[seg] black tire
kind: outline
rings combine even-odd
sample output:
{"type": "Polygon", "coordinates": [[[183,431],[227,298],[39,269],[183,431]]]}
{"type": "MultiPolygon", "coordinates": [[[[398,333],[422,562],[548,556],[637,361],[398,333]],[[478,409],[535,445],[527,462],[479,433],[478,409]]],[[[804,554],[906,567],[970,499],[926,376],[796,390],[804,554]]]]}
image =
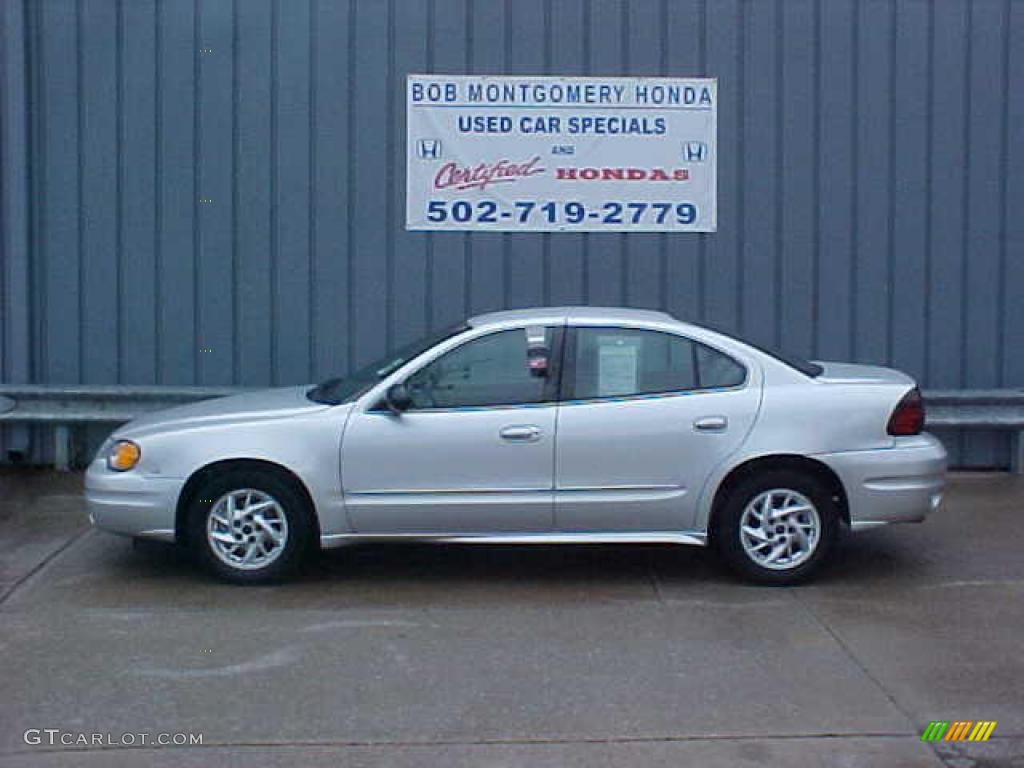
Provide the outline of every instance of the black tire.
{"type": "MultiPolygon", "coordinates": [[[[253,585],[279,582],[294,574],[314,549],[316,527],[313,518],[313,512],[304,494],[285,478],[275,473],[263,470],[242,468],[230,470],[212,477],[203,483],[192,496],[187,512],[189,547],[202,565],[221,579],[238,584],[253,585]],[[275,501],[287,523],[285,543],[264,566],[249,568],[231,565],[215,552],[207,533],[210,517],[219,501],[231,492],[251,489],[275,501]]],[[[264,556],[270,557],[264,550],[259,550],[264,556]]],[[[259,527],[252,523],[255,534],[259,527]]]]}
{"type": "MultiPolygon", "coordinates": [[[[737,574],[747,580],[762,584],[779,586],[793,584],[807,579],[827,560],[837,541],[841,526],[841,516],[838,505],[829,488],[813,475],[793,470],[769,470],[744,479],[731,489],[718,510],[713,521],[711,535],[712,542],[728,566],[737,574]],[[801,495],[811,502],[818,516],[819,530],[816,543],[809,547],[810,554],[802,559],[795,558],[792,567],[781,565],[776,569],[760,564],[745,549],[740,532],[741,522],[749,504],[766,492],[775,490],[792,491],[801,495]]],[[[766,555],[775,548],[765,542],[766,555]]],[[[777,536],[789,536],[788,531],[777,536]]]]}

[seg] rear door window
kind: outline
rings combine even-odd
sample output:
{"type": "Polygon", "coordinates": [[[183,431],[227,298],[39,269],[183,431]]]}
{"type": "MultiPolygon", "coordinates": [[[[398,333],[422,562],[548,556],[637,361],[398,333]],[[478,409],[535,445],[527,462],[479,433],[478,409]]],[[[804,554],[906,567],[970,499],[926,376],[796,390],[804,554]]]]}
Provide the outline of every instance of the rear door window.
{"type": "Polygon", "coordinates": [[[746,371],[741,365],[727,355],[688,338],[664,332],[629,328],[581,327],[576,329],[573,359],[574,376],[570,386],[570,399],[595,399],[660,394],[739,386],[745,381],[746,371]]]}

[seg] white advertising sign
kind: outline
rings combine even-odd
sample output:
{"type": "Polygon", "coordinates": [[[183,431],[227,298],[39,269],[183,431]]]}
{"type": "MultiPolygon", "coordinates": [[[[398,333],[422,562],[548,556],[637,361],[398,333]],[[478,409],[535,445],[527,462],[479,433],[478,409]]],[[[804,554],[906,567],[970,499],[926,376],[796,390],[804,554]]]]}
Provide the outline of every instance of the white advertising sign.
{"type": "Polygon", "coordinates": [[[716,167],[717,81],[713,79],[409,75],[407,83],[407,228],[411,230],[662,232],[710,232],[716,230],[716,167]]]}

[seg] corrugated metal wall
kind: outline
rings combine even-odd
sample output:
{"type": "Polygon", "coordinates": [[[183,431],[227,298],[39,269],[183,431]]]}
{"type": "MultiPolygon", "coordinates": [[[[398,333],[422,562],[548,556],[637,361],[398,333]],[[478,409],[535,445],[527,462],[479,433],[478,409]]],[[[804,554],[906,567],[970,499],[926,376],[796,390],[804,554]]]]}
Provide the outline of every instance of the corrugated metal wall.
{"type": "MultiPolygon", "coordinates": [[[[705,319],[810,356],[879,362],[904,368],[930,387],[1024,386],[1024,215],[1024,1],[989,0],[269,0],[8,0],[2,4],[2,381],[52,383],[285,384],[342,372],[426,330],[482,310],[553,303],[621,304],[664,308],[682,317],[705,319]],[[413,233],[404,231],[404,77],[409,72],[714,76],[720,80],[719,232],[713,235],[413,233]]],[[[977,465],[1005,464],[1005,445],[998,436],[953,439],[963,461],[977,465]]]]}

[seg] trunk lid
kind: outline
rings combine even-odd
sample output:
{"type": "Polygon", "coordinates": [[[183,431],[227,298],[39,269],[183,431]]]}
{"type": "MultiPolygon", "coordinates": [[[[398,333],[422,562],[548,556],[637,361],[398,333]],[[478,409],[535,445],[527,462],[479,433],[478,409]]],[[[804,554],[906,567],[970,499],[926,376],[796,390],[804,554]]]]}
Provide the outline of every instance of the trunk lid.
{"type": "Polygon", "coordinates": [[[916,386],[914,380],[909,376],[899,371],[885,367],[859,364],[815,361],[824,370],[815,380],[825,383],[904,385],[908,387],[916,386]]]}

